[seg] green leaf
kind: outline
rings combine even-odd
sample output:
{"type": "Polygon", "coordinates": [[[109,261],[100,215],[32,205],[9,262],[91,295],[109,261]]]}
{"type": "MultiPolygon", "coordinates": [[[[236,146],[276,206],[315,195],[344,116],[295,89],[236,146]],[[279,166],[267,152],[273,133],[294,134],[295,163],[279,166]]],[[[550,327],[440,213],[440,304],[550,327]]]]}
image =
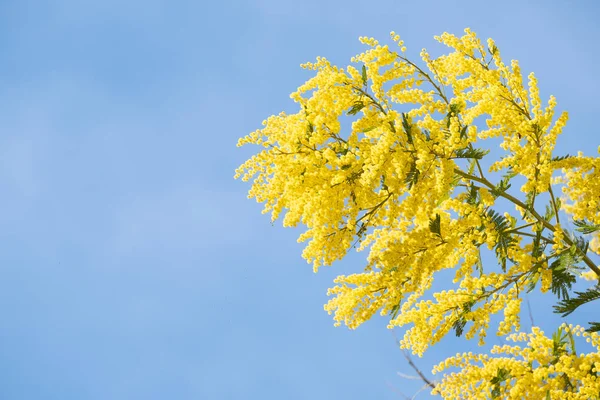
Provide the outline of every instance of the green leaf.
{"type": "Polygon", "coordinates": [[[491,396],[495,399],[500,397],[502,393],[501,388],[502,383],[512,378],[510,371],[504,368],[498,368],[496,376],[489,381],[493,386],[491,396]]]}
{"type": "Polygon", "coordinates": [[[441,216],[438,214],[436,214],[436,218],[430,219],[429,226],[430,231],[440,237],[441,237],[441,216]]]}
{"type": "Polygon", "coordinates": [[[367,70],[365,65],[363,65],[362,68],[362,79],[363,85],[366,85],[367,83],[367,70]]]}
{"type": "Polygon", "coordinates": [[[557,363],[562,355],[566,353],[566,344],[567,344],[566,340],[567,336],[562,327],[560,327],[552,334],[553,345],[552,354],[554,358],[551,363],[553,365],[557,363]]]}
{"type": "Polygon", "coordinates": [[[590,327],[585,330],[588,332],[599,332],[600,330],[600,323],[598,322],[589,322],[590,326],[590,327]]]}
{"type": "Polygon", "coordinates": [[[342,148],[336,152],[338,156],[345,156],[348,152],[349,150],[346,148],[342,148]]]}
{"type": "Polygon", "coordinates": [[[455,330],[455,335],[458,337],[462,336],[465,327],[467,323],[467,322],[466,318],[462,317],[460,317],[454,322],[453,326],[454,332],[455,330]]]}
{"type": "Polygon", "coordinates": [[[555,216],[555,212],[554,207],[553,207],[549,204],[547,204],[546,207],[544,217],[543,215],[544,220],[549,221],[555,216]]]}
{"type": "Polygon", "coordinates": [[[395,319],[399,313],[401,304],[400,303],[396,305],[395,305],[390,312],[390,315],[391,319],[395,319]]]}
{"type": "Polygon", "coordinates": [[[529,210],[534,208],[534,204],[537,194],[535,190],[526,194],[525,204],[528,208],[525,210],[524,215],[525,218],[533,218],[533,216],[529,210]]]}
{"type": "Polygon", "coordinates": [[[479,203],[479,188],[471,183],[469,187],[467,192],[468,196],[467,199],[467,203],[471,205],[478,205],[479,203]]]}
{"type": "Polygon", "coordinates": [[[366,106],[365,105],[362,101],[356,101],[347,113],[347,115],[355,115],[366,106]]]}
{"type": "Polygon", "coordinates": [[[377,128],[377,126],[371,126],[373,127],[369,127],[363,130],[362,132],[365,133],[369,132],[377,128]]]}
{"type": "Polygon", "coordinates": [[[512,166],[509,166],[507,172],[504,174],[502,179],[507,180],[507,181],[513,178],[518,175],[518,172],[515,171],[512,166]]]}
{"type": "MultiPolygon", "coordinates": [[[[401,309],[402,299],[403,298],[401,298],[396,305],[393,306],[389,314],[391,318],[392,319],[396,318],[401,309]]],[[[401,282],[400,286],[402,286],[410,280],[410,278],[408,278],[401,282]]],[[[397,271],[398,267],[392,267],[389,272],[392,273],[396,271],[397,271]]]]}
{"type": "MultiPolygon", "coordinates": [[[[538,283],[541,276],[539,272],[535,271],[537,272],[532,272],[531,276],[529,278],[527,285],[527,292],[529,293],[533,291],[538,283]]],[[[538,269],[535,267],[531,269],[538,269]]]]}
{"type": "Polygon", "coordinates": [[[380,183],[383,190],[388,191],[388,187],[385,182],[385,175],[382,175],[381,178],[380,183]]]}
{"type": "Polygon", "coordinates": [[[571,158],[574,157],[568,154],[567,155],[561,156],[556,156],[551,159],[552,162],[556,162],[571,158]]]}
{"type": "Polygon", "coordinates": [[[570,232],[566,232],[569,237],[573,243],[569,250],[574,257],[576,256],[580,258],[579,262],[582,257],[580,256],[587,253],[589,246],[589,242],[584,238],[580,236],[577,236],[570,232]],[[579,254],[577,250],[581,251],[579,254]]]}
{"type": "MultiPolygon", "coordinates": [[[[532,243],[533,245],[532,256],[537,258],[541,256],[544,252],[546,245],[542,246],[541,244],[542,236],[542,232],[543,231],[539,230],[535,232],[535,236],[532,243]]],[[[539,265],[535,266],[538,267],[539,265]]]]}
{"type": "Polygon", "coordinates": [[[364,223],[361,223],[358,230],[357,229],[356,235],[361,238],[362,238],[366,232],[368,227],[369,226],[364,223]]]}
{"type": "Polygon", "coordinates": [[[571,272],[575,264],[578,260],[572,256],[569,252],[562,252],[555,261],[553,261],[550,267],[552,271],[551,291],[560,299],[569,299],[569,293],[573,285],[576,281],[576,276],[571,272]]]}
{"type": "Polygon", "coordinates": [[[431,141],[431,135],[429,131],[425,129],[422,129],[422,133],[425,138],[426,141],[431,141]]]}
{"type": "Polygon", "coordinates": [[[404,132],[405,133],[407,137],[407,141],[409,144],[413,144],[413,138],[411,130],[412,130],[412,127],[408,119],[407,115],[408,114],[402,113],[402,124],[404,132]]]}
{"type": "Polygon", "coordinates": [[[460,111],[460,105],[456,103],[451,103],[449,107],[450,108],[449,115],[450,113],[452,117],[453,116],[457,115],[460,111]]]}
{"type": "Polygon", "coordinates": [[[570,391],[575,388],[574,387],[574,386],[567,375],[564,373],[560,376],[563,378],[564,382],[563,390],[566,391],[570,391]]]}
{"type": "Polygon", "coordinates": [[[507,191],[511,186],[508,179],[504,178],[500,180],[500,181],[491,192],[494,196],[498,197],[501,194],[507,191]]]}
{"type": "Polygon", "coordinates": [[[446,127],[449,128],[451,123],[451,118],[458,115],[460,111],[460,105],[455,103],[453,103],[449,105],[449,110],[446,116],[446,127]]]}
{"type": "Polygon", "coordinates": [[[562,317],[566,317],[573,312],[579,307],[589,302],[600,299],[600,285],[597,285],[591,288],[590,288],[583,292],[575,292],[576,297],[570,298],[566,298],[560,301],[554,308],[554,312],[561,314],[562,317]]]}
{"type": "MultiPolygon", "coordinates": [[[[548,242],[543,242],[544,244],[542,246],[542,231],[536,231],[532,243],[533,247],[532,252],[532,256],[535,258],[540,257],[545,251],[548,242]]],[[[541,274],[537,271],[541,268],[543,268],[543,262],[539,261],[532,266],[530,272],[530,276],[529,281],[527,287],[528,292],[531,292],[536,286],[541,276],[541,274]]]]}
{"type": "Polygon", "coordinates": [[[478,246],[477,251],[477,256],[476,265],[480,278],[483,274],[483,266],[480,248],[478,246]]]}
{"type": "Polygon", "coordinates": [[[477,165],[477,160],[475,159],[470,159],[467,171],[468,174],[472,175],[475,170],[475,169],[477,165]]]}
{"type": "Polygon", "coordinates": [[[487,150],[472,148],[462,148],[464,149],[459,149],[455,151],[455,155],[451,158],[478,159],[481,159],[491,151],[487,150]]]}
{"type": "Polygon", "coordinates": [[[405,179],[405,183],[407,184],[409,190],[417,183],[419,178],[420,172],[417,167],[415,162],[417,161],[413,160],[410,171],[408,173],[405,179]]]}
{"type": "Polygon", "coordinates": [[[576,227],[575,230],[584,234],[590,234],[600,230],[600,224],[595,224],[588,221],[584,219],[585,220],[574,220],[573,222],[576,227]]]}
{"type": "Polygon", "coordinates": [[[486,214],[493,224],[494,224],[497,235],[497,241],[494,247],[496,255],[502,267],[503,271],[506,271],[506,262],[508,259],[508,250],[516,243],[516,239],[509,233],[507,233],[511,228],[509,221],[502,215],[491,209],[489,209],[486,214]]]}
{"type": "Polygon", "coordinates": [[[456,319],[453,324],[453,328],[457,337],[459,337],[463,334],[465,326],[468,322],[467,318],[467,314],[471,312],[472,307],[476,302],[472,300],[465,303],[461,306],[461,311],[457,315],[456,319]]]}
{"type": "Polygon", "coordinates": [[[394,134],[395,133],[396,133],[395,125],[394,121],[388,121],[390,128],[394,134]]]}

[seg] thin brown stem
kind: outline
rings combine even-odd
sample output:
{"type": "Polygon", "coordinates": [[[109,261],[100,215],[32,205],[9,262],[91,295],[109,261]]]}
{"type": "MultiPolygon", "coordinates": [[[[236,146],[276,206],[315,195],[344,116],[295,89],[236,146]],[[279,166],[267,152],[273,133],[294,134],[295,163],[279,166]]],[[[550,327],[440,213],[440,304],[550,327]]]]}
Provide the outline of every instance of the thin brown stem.
{"type": "Polygon", "coordinates": [[[410,356],[406,350],[403,350],[402,352],[405,358],[411,367],[427,385],[433,389],[436,387],[436,384],[428,379],[419,368],[415,365],[410,356]]]}

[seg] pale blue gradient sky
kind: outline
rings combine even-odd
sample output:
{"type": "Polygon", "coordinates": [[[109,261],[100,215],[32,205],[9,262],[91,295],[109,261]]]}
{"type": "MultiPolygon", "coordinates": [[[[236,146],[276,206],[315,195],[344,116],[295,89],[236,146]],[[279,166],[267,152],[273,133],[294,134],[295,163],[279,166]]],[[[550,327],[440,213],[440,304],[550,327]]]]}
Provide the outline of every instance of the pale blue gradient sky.
{"type": "MultiPolygon", "coordinates": [[[[571,120],[559,144],[564,153],[597,148],[600,140],[597,130],[600,55],[597,2],[591,1],[487,2],[397,1],[175,1],[3,0],[0,4],[0,311],[0,399],[18,399],[400,399],[397,389],[410,395],[421,385],[398,377],[396,371],[410,372],[381,317],[354,331],[333,327],[331,318],[322,310],[327,288],[336,274],[361,270],[363,253],[316,275],[300,257],[301,247],[295,241],[298,231],[272,226],[259,205],[246,199],[247,185],[232,180],[233,171],[254,149],[235,149],[237,138],[257,128],[268,115],[295,108],[288,95],[309,76],[298,64],[323,55],[342,65],[362,49],[357,36],[375,36],[385,40],[392,29],[401,34],[414,57],[422,47],[438,48],[431,37],[444,31],[460,34],[467,25],[483,37],[493,36],[506,59],[519,58],[524,72],[536,71],[543,95],[556,94],[560,108],[571,111],[571,120]]],[[[456,340],[448,338],[418,362],[425,369],[458,349],[456,340]]],[[[546,297],[534,301],[535,322],[551,327],[556,319],[547,312],[552,300],[546,297]]],[[[584,312],[573,316],[587,322],[584,312]]]]}

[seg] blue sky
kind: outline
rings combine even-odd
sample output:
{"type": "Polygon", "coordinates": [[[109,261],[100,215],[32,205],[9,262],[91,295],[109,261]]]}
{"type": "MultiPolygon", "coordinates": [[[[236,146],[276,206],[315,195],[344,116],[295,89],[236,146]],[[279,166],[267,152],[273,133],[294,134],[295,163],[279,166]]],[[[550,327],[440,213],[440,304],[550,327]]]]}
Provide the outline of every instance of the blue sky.
{"type": "MultiPolygon", "coordinates": [[[[383,318],[377,318],[356,331],[333,327],[332,319],[322,310],[331,281],[338,273],[361,270],[363,253],[316,274],[300,257],[298,230],[285,229],[260,213],[261,206],[245,198],[248,186],[232,179],[233,171],[253,150],[235,148],[236,139],[259,127],[263,119],[282,110],[296,110],[288,95],[310,76],[298,65],[322,55],[343,66],[363,48],[356,38],[365,34],[386,40],[391,29],[400,34],[414,57],[422,47],[437,48],[432,36],[446,31],[459,34],[468,26],[483,37],[494,37],[506,60],[519,59],[524,72],[536,71],[544,98],[553,93],[572,117],[558,147],[566,153],[598,148],[600,135],[596,130],[600,31],[596,22],[599,8],[594,1],[495,2],[389,1],[278,1],[274,0],[213,2],[181,1],[3,0],[0,4],[0,264],[0,398],[5,399],[400,399],[397,389],[410,396],[422,385],[399,377],[397,371],[410,373],[383,318]]],[[[458,342],[450,338],[417,362],[427,371],[436,361],[456,352],[458,342]]],[[[553,299],[539,298],[533,306],[537,324],[552,326],[556,320],[548,311],[553,299]]]]}

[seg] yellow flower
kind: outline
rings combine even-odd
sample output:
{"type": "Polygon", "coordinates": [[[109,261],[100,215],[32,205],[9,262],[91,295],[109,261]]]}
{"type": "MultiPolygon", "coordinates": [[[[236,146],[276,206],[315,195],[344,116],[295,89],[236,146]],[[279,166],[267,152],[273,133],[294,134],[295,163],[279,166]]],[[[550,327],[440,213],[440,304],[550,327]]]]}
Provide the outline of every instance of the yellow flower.
{"type": "MultiPolygon", "coordinates": [[[[445,375],[436,392],[446,398],[486,398],[493,392],[504,398],[594,398],[600,389],[594,370],[600,366],[599,337],[578,327],[562,327],[561,334],[585,337],[596,349],[592,353],[576,355],[570,344],[557,344],[534,327],[529,335],[519,331],[523,289],[557,290],[557,283],[568,271],[560,267],[568,257],[583,258],[583,249],[574,247],[573,236],[562,222],[565,212],[579,224],[600,225],[600,157],[555,157],[555,143],[569,119],[566,111],[554,119],[557,102],[553,95],[544,106],[535,74],[528,74],[526,87],[518,61],[505,64],[493,39],[483,43],[468,27],[461,38],[446,32],[434,38],[451,50],[434,60],[424,48],[417,63],[407,59],[404,43],[394,31],[389,35],[399,48],[399,53],[367,36],[358,39],[369,48],[351,59],[352,65],[339,68],[323,57],[301,65],[315,74],[289,96],[298,106],[297,113],[272,115],[263,122],[263,127],[238,140],[238,146],[256,144],[260,150],[237,169],[234,177],[251,182],[249,197],[263,204],[273,221],[282,216],[284,227],[305,226],[297,241],[307,243],[302,255],[316,271],[344,258],[353,247],[367,252],[365,272],[338,276],[328,294],[331,298],[324,307],[336,324],[355,329],[377,313],[390,316],[389,328],[406,327],[400,346],[420,355],[452,331],[483,345],[490,328],[516,342],[527,342],[527,346],[495,346],[489,355],[467,353],[448,359],[436,367],[435,372],[457,367],[458,372],[445,375]],[[484,163],[486,139],[496,140],[504,154],[494,163],[484,163]],[[481,252],[490,248],[499,264],[483,266],[481,252]],[[501,213],[510,202],[518,212],[501,213]],[[492,324],[494,313],[505,317],[497,324],[492,324]],[[452,270],[453,281],[446,278],[444,270],[452,270]],[[520,189],[509,186],[520,181],[520,189]]],[[[590,251],[600,254],[599,232],[591,233],[590,251]]],[[[594,272],[582,276],[598,279],[594,272]]]]}

